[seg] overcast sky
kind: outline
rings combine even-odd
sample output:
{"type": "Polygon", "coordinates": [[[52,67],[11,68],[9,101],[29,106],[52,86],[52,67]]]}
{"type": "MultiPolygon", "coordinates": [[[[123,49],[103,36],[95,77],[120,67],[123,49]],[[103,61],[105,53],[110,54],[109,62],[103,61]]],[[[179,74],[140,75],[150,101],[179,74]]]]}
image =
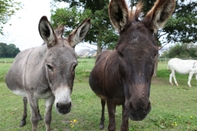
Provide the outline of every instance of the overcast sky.
{"type": "MultiPolygon", "coordinates": [[[[23,4],[23,8],[16,12],[16,13],[11,19],[4,27],[3,29],[4,33],[4,36],[0,35],[0,42],[6,43],[9,44],[15,44],[21,51],[26,49],[42,45],[43,41],[40,36],[38,30],[38,23],[40,19],[43,15],[47,16],[50,21],[51,0],[16,0],[14,1],[19,1],[23,4]],[[10,25],[11,23],[11,27],[10,25]]],[[[81,49],[85,47],[83,43],[76,46],[76,51],[81,49]]],[[[63,3],[62,3],[57,7],[62,7],[67,6],[63,3]]],[[[90,45],[85,45],[85,46],[89,46],[90,45]]]]}

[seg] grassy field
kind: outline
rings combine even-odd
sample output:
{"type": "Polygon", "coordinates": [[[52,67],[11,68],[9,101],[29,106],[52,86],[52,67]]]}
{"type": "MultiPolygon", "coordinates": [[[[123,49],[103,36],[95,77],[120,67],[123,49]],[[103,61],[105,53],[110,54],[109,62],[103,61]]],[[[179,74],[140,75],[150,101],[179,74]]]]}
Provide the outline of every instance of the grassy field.
{"type": "MultiPolygon", "coordinates": [[[[197,82],[194,78],[191,82],[192,88],[187,87],[187,75],[182,75],[176,74],[180,87],[170,85],[168,81],[169,74],[170,72],[165,68],[167,67],[166,63],[159,63],[157,77],[152,79],[151,93],[150,98],[152,105],[152,109],[150,113],[143,121],[136,122],[134,121],[129,121],[129,125],[130,131],[197,131],[197,82]]],[[[92,92],[89,86],[88,81],[89,74],[94,65],[94,59],[79,59],[78,65],[76,69],[76,77],[74,86],[74,90],[72,94],[72,98],[73,104],[72,109],[70,113],[66,115],[61,115],[56,112],[54,108],[52,114],[53,117],[51,125],[53,131],[99,131],[98,126],[100,121],[101,109],[100,101],[98,97],[92,92]]],[[[28,114],[27,125],[24,127],[19,127],[19,124],[22,117],[22,97],[14,95],[6,86],[4,82],[4,77],[9,68],[11,64],[9,63],[0,63],[0,127],[0,131],[27,131],[31,130],[30,115],[29,111],[28,114]]],[[[121,107],[117,107],[116,115],[117,131],[120,129],[121,117],[121,107]]],[[[39,122],[38,131],[44,131],[45,129],[44,121],[43,120],[39,122]]],[[[44,100],[40,100],[40,108],[42,116],[44,115],[44,100]]],[[[108,120],[107,109],[105,112],[106,119],[105,124],[105,131],[107,130],[108,120]]]]}

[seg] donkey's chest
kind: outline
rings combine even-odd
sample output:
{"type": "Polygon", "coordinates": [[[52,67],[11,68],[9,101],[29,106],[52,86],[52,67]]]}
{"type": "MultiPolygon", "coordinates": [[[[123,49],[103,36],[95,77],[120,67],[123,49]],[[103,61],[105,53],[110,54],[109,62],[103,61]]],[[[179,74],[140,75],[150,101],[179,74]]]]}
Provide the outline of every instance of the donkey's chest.
{"type": "Polygon", "coordinates": [[[100,95],[100,97],[106,100],[108,99],[112,100],[114,104],[119,105],[125,104],[124,103],[125,101],[124,88],[123,88],[119,86],[104,86],[105,90],[104,88],[102,95],[100,95]]]}
{"type": "Polygon", "coordinates": [[[53,95],[50,89],[51,88],[39,87],[31,87],[29,88],[22,88],[24,89],[19,88],[15,90],[13,90],[14,93],[18,95],[20,95],[24,97],[27,96],[25,97],[29,96],[34,97],[40,99],[44,99],[52,96],[53,95]]]}
{"type": "Polygon", "coordinates": [[[41,99],[39,98],[43,99],[51,96],[52,94],[50,87],[46,84],[41,82],[39,83],[40,82],[34,83],[28,82],[24,88],[25,88],[25,91],[27,95],[33,95],[35,97],[41,99]]]}
{"type": "Polygon", "coordinates": [[[49,97],[53,95],[50,89],[41,91],[39,90],[40,91],[35,91],[34,94],[35,97],[40,99],[44,99],[49,97]]]}
{"type": "Polygon", "coordinates": [[[113,97],[112,99],[114,104],[117,105],[121,105],[125,103],[125,97],[121,97],[123,96],[119,97],[113,97]]]}
{"type": "Polygon", "coordinates": [[[109,101],[113,102],[113,104],[117,105],[121,105],[125,103],[125,97],[121,95],[112,94],[102,95],[97,94],[100,98],[108,101],[111,100],[109,101]]]}

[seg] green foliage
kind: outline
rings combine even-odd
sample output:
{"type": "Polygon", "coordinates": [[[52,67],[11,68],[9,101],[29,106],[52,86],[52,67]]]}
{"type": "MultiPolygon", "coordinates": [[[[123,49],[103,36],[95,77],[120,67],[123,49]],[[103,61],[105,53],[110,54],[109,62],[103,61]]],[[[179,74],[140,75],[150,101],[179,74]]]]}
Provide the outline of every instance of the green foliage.
{"type": "Polygon", "coordinates": [[[170,41],[186,43],[193,42],[194,44],[197,40],[197,34],[196,36],[197,28],[197,8],[197,3],[193,0],[188,1],[186,0],[181,0],[183,1],[178,1],[176,7],[173,17],[170,19],[168,21],[163,31],[166,32],[167,36],[167,40],[170,41]]]}
{"type": "Polygon", "coordinates": [[[191,43],[189,44],[177,44],[171,47],[170,48],[170,49],[164,52],[161,57],[171,58],[175,57],[180,58],[197,58],[197,45],[191,43]]]}
{"type": "MultiPolygon", "coordinates": [[[[75,8],[73,7],[82,8],[85,10],[90,10],[92,14],[92,16],[90,13],[89,17],[91,17],[92,21],[92,27],[88,35],[86,40],[94,44],[96,43],[99,51],[103,48],[113,49],[115,47],[115,43],[117,39],[118,34],[114,33],[114,29],[111,26],[108,16],[107,6],[109,2],[108,0],[100,0],[96,2],[93,0],[56,0],[57,1],[63,1],[69,3],[70,3],[70,8],[75,8]]],[[[162,37],[163,35],[167,35],[167,36],[164,42],[179,42],[183,43],[187,42],[196,42],[197,40],[197,34],[196,36],[197,29],[196,24],[197,26],[197,8],[196,10],[197,3],[192,0],[191,1],[181,0],[182,1],[177,1],[177,5],[172,17],[168,20],[164,28],[158,32],[158,38],[162,37]]],[[[146,14],[152,7],[155,1],[156,0],[141,0],[144,5],[143,12],[146,14]]],[[[133,7],[138,1],[136,0],[129,0],[130,3],[133,7]]],[[[163,45],[162,46],[167,43],[163,43],[157,42],[163,45]]]]}
{"type": "Polygon", "coordinates": [[[19,10],[21,7],[20,2],[16,2],[13,0],[0,0],[0,34],[3,34],[3,25],[7,23],[12,15],[14,15],[16,10],[19,10]]]}
{"type": "Polygon", "coordinates": [[[57,1],[62,2],[62,1],[70,4],[70,7],[76,7],[74,6],[78,7],[82,7],[86,9],[90,9],[93,13],[97,11],[98,10],[102,10],[103,8],[106,4],[107,2],[108,4],[108,0],[99,0],[95,2],[95,0],[54,0],[57,1]]]}
{"type": "MultiPolygon", "coordinates": [[[[177,4],[174,12],[172,17],[169,18],[164,28],[158,32],[158,38],[162,37],[164,35],[168,35],[165,38],[164,42],[167,40],[167,42],[166,43],[160,43],[163,44],[163,45],[169,42],[175,42],[188,43],[193,42],[194,44],[197,40],[197,34],[196,36],[197,28],[197,8],[197,4],[195,0],[189,0],[191,1],[185,0],[180,0],[176,2],[177,4]]],[[[145,13],[145,14],[150,10],[153,5],[155,1],[156,0],[140,0],[144,3],[144,7],[143,10],[145,13]]],[[[133,4],[131,5],[135,5],[137,3],[136,0],[130,0],[133,4]]]]}
{"type": "Polygon", "coordinates": [[[66,36],[67,35],[76,27],[79,22],[82,22],[80,18],[81,15],[82,17],[82,12],[75,7],[73,8],[59,8],[55,10],[52,11],[51,19],[52,23],[51,21],[53,27],[56,28],[60,25],[64,25],[66,29],[65,32],[66,36]]]}
{"type": "MultiPolygon", "coordinates": [[[[73,7],[71,8],[60,8],[53,11],[52,12],[51,18],[52,24],[53,27],[55,28],[60,25],[64,25],[65,27],[65,36],[68,36],[74,28],[75,29],[84,19],[89,18],[93,15],[92,14],[91,10],[80,10],[76,8],[78,7],[73,7]]],[[[92,42],[94,38],[94,36],[91,32],[91,29],[86,36],[85,38],[85,42],[86,41],[92,42]]]]}
{"type": "Polygon", "coordinates": [[[98,48],[98,52],[99,52],[104,48],[110,48],[110,49],[114,47],[114,45],[118,38],[118,34],[116,33],[115,32],[109,20],[108,13],[108,2],[107,0],[95,2],[96,1],[90,1],[82,0],[78,1],[72,0],[67,0],[64,2],[70,2],[70,8],[68,9],[64,8],[62,9],[58,9],[52,13],[51,20],[53,24],[53,26],[57,26],[58,24],[62,24],[68,26],[68,30],[67,30],[66,34],[68,34],[67,32],[73,29],[73,27],[86,18],[91,18],[91,28],[86,37],[85,40],[92,44],[96,44],[98,48]]]}
{"type": "Polygon", "coordinates": [[[8,45],[4,43],[0,43],[0,58],[5,57],[9,58],[13,58],[20,52],[19,48],[17,48],[14,44],[10,44],[8,45]]]}

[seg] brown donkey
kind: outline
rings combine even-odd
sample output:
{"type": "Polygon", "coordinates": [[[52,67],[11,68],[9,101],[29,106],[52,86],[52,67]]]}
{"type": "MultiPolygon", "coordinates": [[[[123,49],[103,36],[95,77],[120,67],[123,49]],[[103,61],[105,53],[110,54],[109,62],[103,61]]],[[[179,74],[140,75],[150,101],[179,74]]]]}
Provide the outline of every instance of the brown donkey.
{"type": "Polygon", "coordinates": [[[125,0],[111,0],[109,7],[109,16],[112,24],[116,29],[119,33],[120,37],[114,50],[109,51],[105,51],[99,54],[96,61],[95,66],[90,74],[89,83],[91,87],[95,94],[101,98],[102,110],[101,120],[99,128],[102,129],[104,128],[104,112],[105,102],[107,103],[109,119],[108,131],[116,131],[115,118],[115,111],[116,105],[122,105],[122,118],[121,131],[128,131],[128,118],[136,121],[144,119],[151,109],[151,104],[149,100],[151,82],[151,78],[153,73],[155,60],[154,62],[154,56],[158,53],[157,43],[154,37],[154,35],[158,30],[161,27],[165,24],[167,20],[171,15],[174,10],[175,6],[175,0],[157,0],[153,7],[147,14],[143,20],[138,19],[141,12],[142,4],[137,4],[133,10],[129,10],[126,5],[125,0]]]}
{"type": "Polygon", "coordinates": [[[24,113],[23,118],[21,122],[21,126],[25,126],[27,114],[26,108],[28,100],[31,110],[31,115],[32,131],[36,131],[38,123],[41,118],[39,111],[38,99],[46,99],[46,111],[44,119],[45,120],[46,130],[50,131],[51,116],[52,106],[55,100],[55,106],[58,112],[62,114],[70,113],[71,107],[71,100],[70,96],[72,91],[75,74],[75,68],[77,64],[77,60],[76,55],[74,49],[75,45],[82,41],[86,35],[89,29],[90,25],[90,19],[87,19],[80,25],[66,38],[62,37],[64,31],[63,27],[53,30],[49,22],[44,15],[39,22],[39,32],[41,36],[45,43],[43,46],[26,50],[19,53],[16,57],[11,67],[6,76],[6,83],[9,89],[15,93],[15,94],[23,96],[24,104],[24,113]]]}

